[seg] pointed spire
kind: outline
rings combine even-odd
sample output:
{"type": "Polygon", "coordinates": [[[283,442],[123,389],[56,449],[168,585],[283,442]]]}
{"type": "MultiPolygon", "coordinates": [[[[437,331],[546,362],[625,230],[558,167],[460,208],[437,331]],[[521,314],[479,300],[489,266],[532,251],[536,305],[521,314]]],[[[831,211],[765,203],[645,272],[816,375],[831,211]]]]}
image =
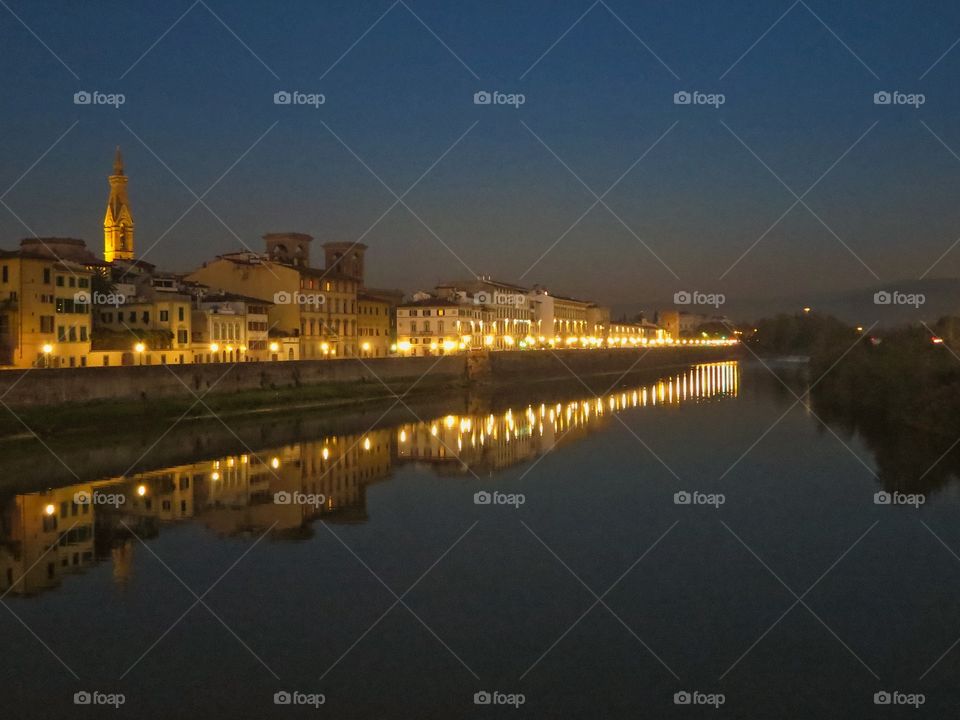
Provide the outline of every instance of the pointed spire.
{"type": "Polygon", "coordinates": [[[122,156],[119,144],[116,147],[114,162],[113,167],[113,175],[123,175],[124,173],[122,156]]]}

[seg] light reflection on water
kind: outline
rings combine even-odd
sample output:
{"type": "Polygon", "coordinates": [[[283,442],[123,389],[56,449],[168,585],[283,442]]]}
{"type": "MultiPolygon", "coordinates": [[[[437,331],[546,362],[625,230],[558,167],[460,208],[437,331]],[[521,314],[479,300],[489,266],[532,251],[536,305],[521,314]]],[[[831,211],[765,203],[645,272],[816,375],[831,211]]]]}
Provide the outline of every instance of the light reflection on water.
{"type": "Polygon", "coordinates": [[[114,579],[122,584],[132,573],[134,534],[145,539],[156,536],[164,523],[193,521],[220,535],[261,533],[270,528],[275,536],[295,539],[307,533],[310,522],[321,517],[330,522],[350,523],[366,521],[366,486],[388,479],[395,467],[408,462],[431,467],[438,475],[487,475],[535,458],[603,426],[610,416],[628,410],[661,408],[739,395],[740,370],[736,361],[698,365],[657,382],[607,394],[548,404],[533,403],[494,414],[446,416],[358,434],[343,434],[285,446],[200,461],[122,477],[107,478],[0,499],[0,592],[28,596],[57,587],[65,576],[103,560],[111,560],[114,579]]]}

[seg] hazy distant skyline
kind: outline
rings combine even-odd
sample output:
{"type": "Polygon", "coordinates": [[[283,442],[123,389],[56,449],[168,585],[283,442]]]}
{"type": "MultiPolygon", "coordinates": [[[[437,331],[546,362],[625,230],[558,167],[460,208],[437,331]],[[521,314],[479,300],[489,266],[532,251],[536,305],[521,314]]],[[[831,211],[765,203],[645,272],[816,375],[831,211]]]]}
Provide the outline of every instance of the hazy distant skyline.
{"type": "Polygon", "coordinates": [[[224,251],[262,247],[261,234],[297,230],[325,240],[367,243],[369,284],[418,290],[473,272],[547,287],[617,306],[695,288],[744,299],[842,291],[908,278],[960,276],[960,247],[944,255],[960,235],[960,101],[955,92],[960,65],[960,6],[882,2],[676,2],[638,6],[623,2],[465,2],[290,2],[282,4],[185,0],[167,3],[34,4],[12,1],[0,8],[4,107],[0,175],[0,247],[11,248],[29,234],[81,236],[99,254],[114,145],[122,145],[140,256],[169,270],[186,270],[224,251]],[[120,109],[73,104],[79,90],[125,94],[120,109]],[[320,108],[273,104],[279,89],[326,95],[320,108]],[[479,90],[525,94],[521,108],[473,104],[479,90]],[[674,92],[724,93],[720,108],[673,104],[674,92]],[[924,93],[922,107],[875,105],[874,92],[924,93]],[[569,228],[645,153],[632,169],[569,233],[569,228]],[[407,196],[370,230],[376,220],[435,163],[407,196]],[[797,197],[804,198],[764,236],[797,197]]]}

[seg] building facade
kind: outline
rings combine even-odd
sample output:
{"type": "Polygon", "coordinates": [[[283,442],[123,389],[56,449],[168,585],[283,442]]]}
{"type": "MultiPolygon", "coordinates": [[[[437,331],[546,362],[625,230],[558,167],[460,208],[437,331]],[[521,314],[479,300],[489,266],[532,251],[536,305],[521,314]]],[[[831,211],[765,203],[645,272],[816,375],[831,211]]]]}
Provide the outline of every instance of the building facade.
{"type": "Polygon", "coordinates": [[[44,367],[82,367],[86,365],[91,346],[92,318],[89,293],[99,261],[87,251],[84,241],[70,238],[29,238],[21,241],[19,251],[0,251],[0,363],[19,368],[44,367]]]}

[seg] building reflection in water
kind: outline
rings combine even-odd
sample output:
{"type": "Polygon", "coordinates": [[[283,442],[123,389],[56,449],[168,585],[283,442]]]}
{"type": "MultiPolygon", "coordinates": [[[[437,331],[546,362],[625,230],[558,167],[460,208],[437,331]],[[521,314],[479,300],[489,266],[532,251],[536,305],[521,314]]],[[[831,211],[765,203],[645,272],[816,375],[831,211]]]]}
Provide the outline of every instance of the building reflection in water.
{"type": "Polygon", "coordinates": [[[562,442],[571,442],[602,425],[611,414],[634,408],[652,408],[739,394],[739,367],[735,361],[697,365],[671,378],[607,395],[550,404],[531,404],[497,413],[448,416],[360,434],[348,434],[120,477],[109,478],[0,499],[0,593],[31,595],[59,586],[64,576],[100,561],[111,560],[115,582],[123,585],[134,571],[138,540],[155,537],[164,524],[188,521],[200,523],[219,535],[260,534],[271,528],[272,538],[294,540],[310,536],[315,519],[348,524],[366,521],[366,487],[389,476],[394,463],[426,464],[439,474],[488,474],[532,459],[562,442]]]}

